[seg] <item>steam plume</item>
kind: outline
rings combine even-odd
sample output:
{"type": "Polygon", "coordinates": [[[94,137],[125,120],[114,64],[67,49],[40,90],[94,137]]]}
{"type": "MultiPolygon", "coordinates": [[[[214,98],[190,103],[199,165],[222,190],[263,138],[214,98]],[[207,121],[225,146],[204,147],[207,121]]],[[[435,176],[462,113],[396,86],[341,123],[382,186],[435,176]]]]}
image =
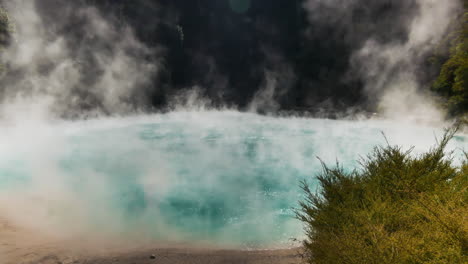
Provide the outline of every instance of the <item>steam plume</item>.
{"type": "Polygon", "coordinates": [[[0,100],[3,104],[17,104],[22,101],[26,105],[41,103],[45,108],[44,112],[51,113],[55,116],[75,117],[80,116],[93,116],[103,113],[121,114],[144,110],[150,106],[149,100],[151,81],[157,75],[160,65],[153,60],[149,62],[148,58],[155,55],[159,50],[150,49],[137,40],[129,27],[110,17],[105,17],[95,8],[82,5],[77,2],[49,0],[45,1],[9,1],[5,4],[15,26],[14,42],[2,55],[9,72],[2,80],[0,100]]]}
{"type": "MultiPolygon", "coordinates": [[[[356,46],[350,61],[350,75],[356,75],[363,79],[365,83],[364,89],[371,101],[376,100],[375,104],[384,116],[399,119],[431,119],[426,121],[441,121],[444,117],[427,91],[427,87],[421,87],[418,72],[427,55],[441,40],[448,29],[450,22],[460,9],[460,4],[458,0],[439,1],[435,0],[425,0],[409,1],[400,4],[399,14],[395,16],[378,18],[371,24],[363,24],[364,28],[368,26],[370,35],[360,36],[353,35],[355,28],[360,24],[353,20],[351,11],[369,3],[357,0],[347,1],[308,0],[305,5],[311,21],[321,21],[325,20],[344,29],[345,40],[356,46]]],[[[399,4],[399,1],[380,1],[381,6],[399,4]]]]}

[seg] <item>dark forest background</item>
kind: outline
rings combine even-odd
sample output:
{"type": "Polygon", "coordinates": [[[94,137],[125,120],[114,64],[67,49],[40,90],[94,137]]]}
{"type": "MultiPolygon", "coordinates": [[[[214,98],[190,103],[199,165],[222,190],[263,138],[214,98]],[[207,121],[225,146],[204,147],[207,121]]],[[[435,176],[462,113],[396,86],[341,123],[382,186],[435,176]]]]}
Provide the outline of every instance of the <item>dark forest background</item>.
{"type": "Polygon", "coordinates": [[[325,108],[343,110],[350,107],[373,107],[372,103],[362,90],[362,81],[348,74],[350,55],[371,36],[379,35],[382,41],[393,41],[406,38],[405,25],[395,23],[404,20],[418,10],[414,1],[365,1],[350,12],[355,23],[355,31],[351,34],[345,25],[328,21],[317,21],[311,24],[300,0],[213,1],[209,0],[186,1],[182,0],[136,1],[87,1],[88,4],[95,4],[100,8],[119,15],[123,21],[132,25],[139,39],[151,46],[162,45],[167,48],[165,63],[165,71],[161,77],[159,87],[167,87],[154,94],[153,102],[157,105],[164,104],[174,90],[186,89],[196,85],[201,86],[206,96],[219,103],[246,107],[258,90],[265,86],[265,69],[278,74],[278,90],[275,99],[283,110],[309,110],[314,111],[325,108]],[[389,31],[387,26],[391,19],[394,24],[389,31]]]}
{"type": "MultiPolygon", "coordinates": [[[[164,108],[174,94],[197,87],[204,97],[210,98],[215,106],[226,105],[246,109],[258,91],[268,85],[268,78],[274,78],[276,87],[272,96],[278,105],[278,110],[308,111],[313,112],[321,110],[338,112],[353,109],[360,111],[376,111],[376,98],[364,92],[362,79],[350,72],[350,58],[370,37],[382,43],[404,42],[408,37],[408,23],[419,8],[416,0],[389,0],[371,1],[359,0],[346,11],[346,21],[340,17],[344,13],[325,10],[331,15],[330,19],[315,19],[310,17],[304,8],[304,1],[298,0],[135,0],[77,0],[72,3],[77,7],[91,5],[96,7],[117,25],[130,25],[139,40],[148,46],[161,50],[144,59],[162,61],[162,72],[151,82],[154,87],[148,95],[153,106],[158,109],[164,108]]],[[[443,102],[454,115],[466,112],[468,99],[466,82],[456,85],[457,80],[466,78],[466,45],[456,48],[465,40],[466,22],[461,9],[459,16],[453,18],[454,22],[444,41],[422,60],[416,62],[420,68],[418,76],[421,87],[431,88],[444,98],[443,102]],[[459,58],[445,66],[446,62],[453,57],[459,58]]],[[[52,21],[62,15],[60,9],[70,5],[70,1],[56,0],[43,0],[39,9],[41,15],[52,21]]],[[[74,35],[78,46],[83,32],[73,29],[77,21],[70,19],[67,26],[62,28],[64,34],[74,35]]]]}

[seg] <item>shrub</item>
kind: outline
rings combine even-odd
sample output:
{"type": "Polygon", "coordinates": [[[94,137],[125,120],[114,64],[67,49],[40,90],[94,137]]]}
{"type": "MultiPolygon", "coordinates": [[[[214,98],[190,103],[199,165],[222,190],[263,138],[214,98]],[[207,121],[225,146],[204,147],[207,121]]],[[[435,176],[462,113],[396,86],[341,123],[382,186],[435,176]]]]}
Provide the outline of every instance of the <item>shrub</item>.
{"type": "Polygon", "coordinates": [[[361,163],[363,167],[348,174],[338,166],[332,169],[324,165],[322,174],[318,176],[321,191],[314,193],[306,182],[301,183],[306,196],[297,212],[297,217],[305,223],[307,239],[303,243],[305,250],[305,257],[309,263],[319,264],[326,263],[373,263],[378,264],[393,263],[467,263],[468,239],[466,218],[468,217],[467,200],[468,159],[465,154],[459,166],[454,165],[451,155],[444,152],[445,147],[456,131],[451,129],[437,146],[426,153],[418,156],[411,155],[411,151],[403,151],[397,146],[378,147],[361,163]]]}

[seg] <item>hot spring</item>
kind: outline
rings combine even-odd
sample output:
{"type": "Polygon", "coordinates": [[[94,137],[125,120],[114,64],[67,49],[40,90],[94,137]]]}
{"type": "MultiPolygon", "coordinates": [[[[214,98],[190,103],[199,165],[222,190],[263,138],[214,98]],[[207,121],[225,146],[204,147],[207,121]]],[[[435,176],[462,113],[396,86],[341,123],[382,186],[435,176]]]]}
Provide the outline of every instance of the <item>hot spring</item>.
{"type": "MultiPolygon", "coordinates": [[[[400,145],[405,148],[415,146],[414,155],[433,146],[443,133],[442,129],[384,121],[338,121],[304,118],[274,118],[252,114],[227,111],[208,111],[204,112],[177,112],[147,116],[71,122],[26,122],[16,125],[3,124],[0,133],[0,209],[17,224],[46,231],[78,237],[97,235],[105,237],[166,242],[203,243],[231,247],[287,247],[293,238],[302,239],[302,225],[294,216],[293,209],[302,197],[299,187],[300,180],[306,179],[313,184],[315,175],[321,171],[321,164],[317,157],[332,167],[338,161],[347,171],[359,167],[358,160],[366,155],[377,145],[386,144],[383,131],[391,145],[400,145]]],[[[452,139],[448,150],[455,150],[454,161],[461,149],[468,149],[468,136],[461,134],[452,139]]]]}

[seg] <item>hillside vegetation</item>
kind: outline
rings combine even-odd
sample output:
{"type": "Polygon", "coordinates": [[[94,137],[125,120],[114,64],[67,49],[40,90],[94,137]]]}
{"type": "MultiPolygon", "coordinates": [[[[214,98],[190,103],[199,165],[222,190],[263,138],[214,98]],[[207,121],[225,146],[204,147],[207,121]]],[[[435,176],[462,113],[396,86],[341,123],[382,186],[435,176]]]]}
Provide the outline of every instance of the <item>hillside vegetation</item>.
{"type": "Polygon", "coordinates": [[[467,222],[468,212],[468,156],[463,157],[461,164],[457,166],[450,154],[443,153],[445,147],[454,134],[453,130],[448,132],[438,146],[419,156],[411,155],[411,151],[404,151],[396,146],[378,147],[362,162],[362,168],[349,173],[338,167],[333,169],[324,166],[323,173],[318,177],[320,185],[318,194],[312,191],[307,183],[302,183],[306,197],[297,213],[298,218],[305,223],[307,238],[304,242],[306,260],[312,264],[361,263],[389,264],[400,263],[445,263],[449,264],[468,263],[468,226],[467,222]]]}
{"type": "Polygon", "coordinates": [[[6,11],[0,7],[0,45],[3,46],[7,45],[9,42],[10,36],[12,31],[12,27],[9,20],[9,17],[6,11]]]}
{"type": "MultiPolygon", "coordinates": [[[[6,46],[10,43],[12,34],[14,30],[13,26],[10,22],[10,20],[8,14],[4,9],[0,7],[0,56],[5,46],[6,46]]],[[[0,62],[0,73],[3,73],[5,68],[1,60],[0,62]]]]}
{"type": "Polygon", "coordinates": [[[455,20],[455,30],[453,31],[447,36],[446,40],[450,49],[448,59],[442,64],[439,76],[435,81],[432,87],[434,91],[441,95],[446,99],[445,104],[451,116],[462,116],[468,114],[468,1],[464,0],[464,11],[462,15],[455,20]]]}
{"type": "MultiPolygon", "coordinates": [[[[146,96],[154,109],[161,109],[169,104],[173,94],[195,86],[203,87],[202,93],[216,105],[232,105],[246,110],[256,94],[272,81],[277,87],[271,99],[278,104],[279,110],[345,112],[351,109],[370,111],[377,111],[376,98],[370,98],[364,88],[365,80],[350,72],[352,57],[370,37],[382,43],[399,43],[407,38],[408,24],[418,10],[418,0],[383,0],[375,1],[355,0],[348,11],[343,13],[344,17],[338,20],[317,18],[304,8],[304,1],[260,0],[251,2],[251,8],[242,14],[230,5],[233,1],[156,1],[91,0],[69,1],[52,0],[38,2],[37,14],[48,21],[60,21],[53,28],[67,39],[71,50],[79,49],[89,44],[77,42],[88,29],[91,35],[92,28],[84,28],[78,16],[71,16],[64,20],[62,16],[71,7],[78,9],[87,6],[95,6],[110,23],[129,26],[134,32],[136,37],[146,46],[158,50],[163,47],[164,51],[145,58],[149,62],[162,63],[161,71],[152,80],[146,96]]],[[[452,30],[434,53],[432,60],[433,64],[417,61],[420,77],[428,91],[430,87],[438,95],[452,117],[466,115],[468,111],[468,83],[467,0],[463,0],[465,4],[465,14],[461,11],[454,14],[452,30]]],[[[0,47],[10,43],[14,23],[10,23],[6,12],[0,9],[0,47]]],[[[335,14],[337,10],[324,4],[322,12],[335,14]]],[[[423,55],[425,61],[433,52],[423,55]]]]}

